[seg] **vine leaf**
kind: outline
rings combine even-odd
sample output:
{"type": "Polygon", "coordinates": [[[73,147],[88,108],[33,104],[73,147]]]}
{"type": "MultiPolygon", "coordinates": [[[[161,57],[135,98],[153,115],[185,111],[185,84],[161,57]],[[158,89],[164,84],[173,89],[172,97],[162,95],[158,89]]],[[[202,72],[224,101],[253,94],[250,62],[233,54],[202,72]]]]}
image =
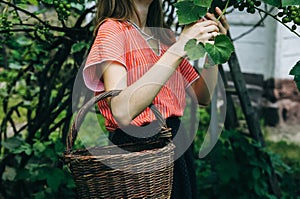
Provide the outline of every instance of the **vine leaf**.
{"type": "Polygon", "coordinates": [[[299,0],[282,0],[282,6],[299,5],[300,4],[299,0]]]}
{"type": "Polygon", "coordinates": [[[289,74],[292,75],[294,75],[294,80],[296,84],[299,91],[300,91],[300,61],[298,61],[294,67],[292,69],[289,74]]]}
{"type": "Polygon", "coordinates": [[[197,40],[196,39],[193,39],[189,40],[186,44],[184,49],[187,53],[187,54],[190,60],[196,60],[201,58],[204,57],[205,53],[206,53],[203,43],[201,43],[197,44],[197,40]]]}
{"type": "Polygon", "coordinates": [[[229,59],[232,53],[233,51],[234,53],[234,47],[230,39],[225,35],[219,35],[215,37],[215,41],[214,45],[207,43],[205,45],[205,49],[215,64],[219,64],[226,63],[229,59]]]}
{"type": "Polygon", "coordinates": [[[211,3],[212,5],[212,0],[194,0],[194,4],[199,6],[206,7],[210,7],[211,3]]]}
{"type": "Polygon", "coordinates": [[[281,0],[261,0],[264,2],[270,5],[278,7],[282,6],[281,0]]]}
{"type": "Polygon", "coordinates": [[[208,9],[207,7],[203,7],[201,6],[195,5],[193,1],[180,1],[174,4],[177,9],[176,13],[177,12],[179,23],[181,25],[189,24],[194,22],[198,20],[205,15],[208,9]]]}

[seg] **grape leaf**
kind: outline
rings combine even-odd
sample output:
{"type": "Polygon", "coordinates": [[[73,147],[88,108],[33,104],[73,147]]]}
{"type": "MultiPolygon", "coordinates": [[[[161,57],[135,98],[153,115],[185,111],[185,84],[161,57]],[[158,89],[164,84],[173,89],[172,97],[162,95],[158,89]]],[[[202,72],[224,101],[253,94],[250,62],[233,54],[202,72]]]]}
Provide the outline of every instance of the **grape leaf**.
{"type": "Polygon", "coordinates": [[[270,5],[277,6],[275,7],[279,7],[283,4],[281,4],[281,0],[261,0],[264,2],[270,5]]]}
{"type": "Polygon", "coordinates": [[[297,74],[294,78],[294,80],[299,91],[300,93],[300,76],[298,75],[297,74]]]}
{"type": "Polygon", "coordinates": [[[230,39],[225,35],[219,35],[215,37],[215,41],[214,45],[207,43],[205,44],[205,48],[207,52],[215,64],[219,64],[226,63],[229,59],[231,55],[231,54],[234,50],[234,47],[230,39]]]}
{"type": "Polygon", "coordinates": [[[189,24],[198,20],[205,15],[208,9],[208,8],[200,6],[194,4],[193,1],[180,1],[174,4],[177,9],[176,13],[177,12],[179,23],[181,25],[189,24]]]}
{"type": "Polygon", "coordinates": [[[300,91],[300,61],[298,61],[294,67],[292,69],[289,74],[292,75],[294,75],[294,80],[296,84],[299,91],[300,91]]]}
{"type": "Polygon", "coordinates": [[[209,8],[212,3],[212,0],[194,0],[194,4],[200,6],[204,7],[208,7],[209,8]]]}
{"type": "Polygon", "coordinates": [[[42,0],[42,2],[48,4],[52,4],[53,2],[53,0],[42,0]]]}
{"type": "Polygon", "coordinates": [[[300,60],[299,60],[294,67],[293,67],[289,73],[291,75],[300,76],[300,60]]]}
{"type": "Polygon", "coordinates": [[[184,49],[187,53],[187,54],[190,60],[196,60],[200,58],[204,57],[205,53],[206,53],[203,43],[201,43],[197,44],[197,40],[196,39],[193,39],[189,40],[186,44],[184,49]]]}
{"type": "Polygon", "coordinates": [[[282,0],[282,6],[298,5],[300,5],[300,1],[298,0],[282,0]]]}

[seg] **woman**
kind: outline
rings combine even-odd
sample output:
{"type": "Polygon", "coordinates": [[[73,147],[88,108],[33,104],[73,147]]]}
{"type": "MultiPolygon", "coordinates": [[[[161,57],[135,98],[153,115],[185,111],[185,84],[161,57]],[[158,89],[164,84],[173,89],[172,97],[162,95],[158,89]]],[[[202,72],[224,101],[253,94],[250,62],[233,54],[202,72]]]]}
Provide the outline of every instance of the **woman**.
{"type": "MultiPolygon", "coordinates": [[[[185,27],[177,41],[171,35],[169,31],[160,28],[164,27],[161,0],[99,0],[97,14],[96,38],[87,59],[84,71],[84,78],[87,86],[94,91],[99,92],[114,90],[123,90],[120,94],[98,104],[100,110],[106,120],[106,128],[111,132],[110,139],[116,144],[133,141],[138,139],[126,134],[122,129],[130,124],[138,126],[143,126],[154,121],[155,117],[147,107],[151,103],[155,104],[166,119],[168,127],[171,127],[173,136],[176,134],[185,105],[185,91],[191,92],[200,105],[209,105],[212,91],[215,86],[217,78],[217,67],[213,66],[209,69],[203,69],[200,76],[185,58],[184,46],[189,39],[197,39],[197,41],[213,43],[213,39],[218,33],[226,34],[228,26],[223,16],[219,23],[214,15],[208,13],[204,18],[193,24],[185,27]]],[[[193,168],[190,150],[187,150],[180,158],[175,161],[172,198],[196,198],[195,176],[193,168]]],[[[221,15],[221,9],[216,9],[217,14],[221,15]]]]}

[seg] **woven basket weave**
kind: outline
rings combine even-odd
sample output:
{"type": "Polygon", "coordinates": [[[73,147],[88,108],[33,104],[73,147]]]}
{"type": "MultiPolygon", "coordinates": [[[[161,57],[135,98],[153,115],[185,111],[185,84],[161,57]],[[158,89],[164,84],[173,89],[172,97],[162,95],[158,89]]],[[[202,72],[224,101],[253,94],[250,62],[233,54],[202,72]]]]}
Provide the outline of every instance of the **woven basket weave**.
{"type": "Polygon", "coordinates": [[[86,103],[79,111],[75,118],[67,137],[67,146],[64,154],[64,158],[72,173],[77,189],[78,198],[83,199],[88,199],[103,198],[107,199],[130,198],[156,198],[165,199],[170,198],[173,178],[173,166],[174,146],[170,138],[171,132],[166,126],[163,118],[157,109],[153,106],[150,107],[162,127],[160,139],[143,141],[143,142],[123,144],[118,146],[113,145],[73,150],[73,146],[80,126],[88,109],[97,102],[107,97],[117,95],[121,91],[109,91],[96,96],[86,103]]]}

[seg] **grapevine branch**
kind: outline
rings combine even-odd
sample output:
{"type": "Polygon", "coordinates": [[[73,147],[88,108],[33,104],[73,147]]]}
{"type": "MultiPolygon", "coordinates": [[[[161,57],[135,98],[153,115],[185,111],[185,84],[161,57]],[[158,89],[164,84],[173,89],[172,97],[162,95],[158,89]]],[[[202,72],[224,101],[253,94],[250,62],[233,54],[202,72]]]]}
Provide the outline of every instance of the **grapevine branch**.
{"type": "MultiPolygon", "coordinates": [[[[264,13],[265,15],[262,17],[261,18],[253,27],[245,32],[234,38],[233,37],[233,41],[235,41],[241,38],[255,30],[259,25],[260,27],[261,22],[262,24],[263,22],[267,17],[268,15],[264,13]]],[[[268,11],[267,12],[269,13],[273,11],[274,9],[274,7],[273,7],[268,11]]]]}
{"type": "Polygon", "coordinates": [[[14,29],[0,30],[0,33],[4,33],[19,32],[33,32],[36,30],[34,29],[24,29],[20,28],[22,29],[14,29]]]}
{"type": "Polygon", "coordinates": [[[299,38],[300,36],[300,34],[293,30],[287,25],[281,21],[276,17],[277,16],[270,13],[269,12],[257,7],[254,8],[260,12],[264,13],[269,16],[273,18],[275,20],[283,25],[293,33],[297,35],[299,38]]]}
{"type": "MultiPolygon", "coordinates": [[[[39,22],[44,26],[50,29],[55,31],[66,32],[72,32],[74,35],[74,31],[82,32],[81,31],[83,30],[77,28],[73,28],[61,27],[52,26],[46,22],[44,21],[34,14],[24,9],[17,6],[12,3],[2,0],[0,0],[0,3],[2,3],[12,7],[17,11],[17,10],[24,13],[25,14],[35,19],[39,22]]],[[[10,30],[1,30],[0,33],[16,32],[20,32],[20,29],[14,29],[10,30]]],[[[30,32],[29,30],[26,32],[30,32]]]]}
{"type": "Polygon", "coordinates": [[[41,23],[45,25],[47,25],[45,22],[34,14],[30,12],[15,5],[13,3],[2,0],[0,0],[0,3],[2,3],[12,7],[16,10],[18,10],[32,17],[37,20],[41,23]]]}

